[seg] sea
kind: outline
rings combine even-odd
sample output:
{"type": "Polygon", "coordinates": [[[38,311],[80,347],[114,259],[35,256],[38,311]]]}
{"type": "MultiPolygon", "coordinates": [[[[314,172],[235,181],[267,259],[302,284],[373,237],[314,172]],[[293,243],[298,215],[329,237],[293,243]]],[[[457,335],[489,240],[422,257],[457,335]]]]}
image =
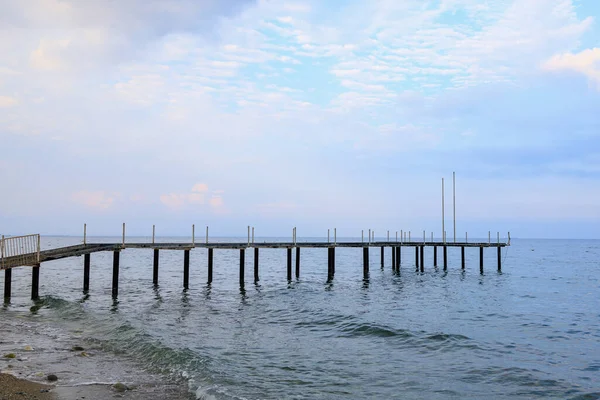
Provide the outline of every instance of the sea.
{"type": "MultiPolygon", "coordinates": [[[[370,250],[370,275],[364,279],[362,249],[337,248],[335,279],[327,281],[327,249],[302,249],[300,278],[287,281],[285,249],[260,249],[260,281],[253,280],[253,251],[246,251],[245,287],[239,286],[239,250],[215,250],[213,283],[207,285],[207,250],[193,249],[190,256],[190,289],[183,290],[183,251],[160,251],[159,286],[152,284],[153,251],[146,249],[128,249],[121,252],[119,297],[112,299],[112,253],[94,253],[91,257],[90,292],[82,293],[83,256],[42,263],[40,277],[40,300],[30,301],[31,268],[24,267],[13,270],[13,297],[0,308],[0,350],[17,352],[17,359],[0,359],[0,369],[13,368],[23,377],[36,380],[51,372],[59,374],[59,384],[127,382],[161,382],[180,385],[194,399],[600,399],[600,240],[537,240],[515,239],[502,252],[503,271],[497,272],[497,249],[484,249],[484,274],[479,271],[479,249],[466,248],[466,270],[461,270],[460,248],[448,248],[448,270],[433,266],[432,248],[425,248],[425,272],[416,272],[414,250],[403,248],[400,273],[392,271],[391,249],[386,248],[383,268],[378,247],[370,250]]],[[[82,243],[77,237],[42,237],[42,249],[82,243]]],[[[120,238],[88,238],[88,242],[120,242],[120,238]]],[[[162,237],[161,242],[181,242],[187,239],[162,237]]],[[[210,240],[244,242],[244,238],[223,238],[210,240]]],[[[126,238],[132,242],[145,242],[150,238],[126,238]]],[[[265,241],[286,240],[282,238],[259,238],[265,241]]],[[[299,242],[318,238],[298,238],[299,242]]],[[[1,289],[5,274],[0,274],[1,289]]]]}

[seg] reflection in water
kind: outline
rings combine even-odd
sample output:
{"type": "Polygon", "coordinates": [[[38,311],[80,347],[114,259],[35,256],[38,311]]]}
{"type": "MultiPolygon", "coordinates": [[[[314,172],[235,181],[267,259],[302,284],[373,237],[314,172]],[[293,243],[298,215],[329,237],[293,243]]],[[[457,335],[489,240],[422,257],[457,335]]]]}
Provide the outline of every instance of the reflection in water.
{"type": "Polygon", "coordinates": [[[84,293],[84,295],[79,301],[79,303],[83,304],[84,303],[89,300],[91,296],[90,295],[86,290],[84,293]]]}
{"type": "Polygon", "coordinates": [[[117,313],[119,310],[119,302],[118,298],[113,296],[112,300],[112,304],[110,310],[111,313],[117,313]]]}
{"type": "Polygon", "coordinates": [[[246,291],[244,287],[240,287],[241,304],[246,306],[248,297],[246,291]]]}
{"type": "Polygon", "coordinates": [[[206,300],[211,300],[211,297],[212,287],[211,283],[208,283],[205,287],[204,292],[204,296],[206,300]]]}

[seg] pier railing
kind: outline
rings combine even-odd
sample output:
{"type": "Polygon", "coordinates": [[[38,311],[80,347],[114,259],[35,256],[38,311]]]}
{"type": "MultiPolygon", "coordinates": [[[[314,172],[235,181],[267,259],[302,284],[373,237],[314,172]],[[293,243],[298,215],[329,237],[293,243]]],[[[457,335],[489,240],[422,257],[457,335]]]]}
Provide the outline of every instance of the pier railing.
{"type": "Polygon", "coordinates": [[[20,266],[37,266],[40,262],[40,235],[38,234],[8,237],[2,236],[0,240],[0,269],[5,269],[20,266]]]}

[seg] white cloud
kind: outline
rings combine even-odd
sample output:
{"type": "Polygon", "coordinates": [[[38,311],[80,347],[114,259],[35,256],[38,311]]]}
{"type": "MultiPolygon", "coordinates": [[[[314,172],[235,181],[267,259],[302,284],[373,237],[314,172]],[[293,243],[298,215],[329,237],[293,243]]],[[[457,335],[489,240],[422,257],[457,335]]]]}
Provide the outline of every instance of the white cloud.
{"type": "Polygon", "coordinates": [[[196,183],[192,188],[192,192],[201,193],[207,192],[208,190],[208,185],[205,183],[196,183]]]}
{"type": "Polygon", "coordinates": [[[92,209],[101,210],[105,210],[111,207],[115,201],[119,194],[113,193],[108,193],[104,191],[87,191],[83,190],[72,194],[71,198],[74,202],[85,206],[92,209]]]}
{"type": "Polygon", "coordinates": [[[187,207],[194,206],[199,206],[207,204],[213,209],[222,208],[224,204],[223,197],[224,190],[214,190],[210,191],[208,185],[205,183],[195,183],[189,193],[174,193],[164,194],[159,197],[160,202],[168,208],[172,210],[180,210],[187,207]],[[210,192],[210,196],[207,202],[206,197],[210,192]]]}
{"type": "Polygon", "coordinates": [[[542,68],[549,71],[573,71],[584,75],[591,81],[597,84],[598,89],[600,89],[600,48],[590,48],[577,53],[569,53],[557,54],[542,64],[542,68]]]}
{"type": "Polygon", "coordinates": [[[8,96],[1,96],[0,94],[0,108],[6,108],[14,106],[18,104],[18,100],[16,98],[8,96]]]}

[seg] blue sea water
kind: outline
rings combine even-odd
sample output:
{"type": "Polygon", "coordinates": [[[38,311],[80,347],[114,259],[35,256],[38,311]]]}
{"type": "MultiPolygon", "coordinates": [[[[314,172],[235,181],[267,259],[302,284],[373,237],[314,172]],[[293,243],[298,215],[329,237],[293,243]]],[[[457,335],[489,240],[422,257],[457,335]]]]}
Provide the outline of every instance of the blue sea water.
{"type": "MultiPolygon", "coordinates": [[[[503,252],[503,272],[496,272],[496,249],[485,249],[485,274],[479,274],[479,249],[467,249],[467,269],[460,271],[460,249],[448,249],[449,271],[433,267],[432,249],[425,249],[425,273],[415,272],[414,249],[403,249],[400,274],[391,271],[391,251],[386,248],[385,267],[381,269],[379,248],[371,248],[369,280],[363,280],[362,249],[339,248],[336,252],[336,276],[327,283],[327,250],[302,248],[300,280],[286,281],[286,250],[260,249],[260,282],[253,283],[252,252],[246,252],[246,285],[241,290],[238,282],[239,250],[215,250],[213,284],[207,285],[207,250],[197,248],[191,252],[190,289],[183,291],[183,251],[160,251],[159,287],[152,285],[152,250],[124,250],[121,255],[120,288],[118,301],[111,297],[112,253],[93,253],[90,292],[82,294],[83,257],[43,263],[41,270],[40,302],[29,301],[30,268],[17,268],[13,273],[13,298],[0,311],[1,320],[58,328],[114,358],[126,358],[148,372],[185,382],[197,398],[236,399],[346,399],[350,398],[447,399],[600,399],[600,240],[515,240],[503,252]]],[[[43,248],[77,244],[78,238],[44,237],[43,248]]],[[[93,241],[119,242],[119,238],[97,238],[93,241]]],[[[164,241],[183,241],[179,238],[160,238],[164,241]]]]}

